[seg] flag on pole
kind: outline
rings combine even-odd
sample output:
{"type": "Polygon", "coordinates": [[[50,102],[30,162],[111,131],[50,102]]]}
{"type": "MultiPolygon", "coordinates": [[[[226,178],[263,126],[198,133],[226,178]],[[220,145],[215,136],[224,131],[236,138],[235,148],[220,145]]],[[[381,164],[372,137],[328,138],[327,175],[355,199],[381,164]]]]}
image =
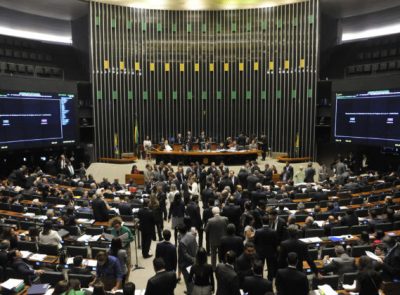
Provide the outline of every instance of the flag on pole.
{"type": "Polygon", "coordinates": [[[116,133],[114,133],[114,154],[116,158],[118,158],[120,153],[119,152],[119,141],[118,134],[116,133]]]}
{"type": "Polygon", "coordinates": [[[295,148],[295,156],[297,157],[299,156],[300,142],[300,137],[298,131],[296,135],[295,148]]]}
{"type": "Polygon", "coordinates": [[[138,124],[137,117],[135,120],[134,130],[133,139],[134,147],[134,151],[137,155],[138,153],[138,149],[137,149],[139,141],[139,137],[138,124]]]}

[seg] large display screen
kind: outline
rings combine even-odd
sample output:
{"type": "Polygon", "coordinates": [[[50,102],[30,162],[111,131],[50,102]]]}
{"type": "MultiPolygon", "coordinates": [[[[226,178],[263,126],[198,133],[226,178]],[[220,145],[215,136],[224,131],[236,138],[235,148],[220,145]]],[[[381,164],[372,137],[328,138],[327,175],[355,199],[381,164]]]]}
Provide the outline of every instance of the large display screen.
{"type": "Polygon", "coordinates": [[[77,139],[76,106],[74,94],[60,93],[46,93],[15,91],[6,91],[0,90],[0,149],[28,148],[49,146],[54,145],[60,145],[75,144],[77,139]]]}
{"type": "Polygon", "coordinates": [[[334,140],[337,142],[350,143],[356,143],[387,146],[400,146],[400,90],[379,90],[372,91],[336,93],[333,133],[334,140]]]}

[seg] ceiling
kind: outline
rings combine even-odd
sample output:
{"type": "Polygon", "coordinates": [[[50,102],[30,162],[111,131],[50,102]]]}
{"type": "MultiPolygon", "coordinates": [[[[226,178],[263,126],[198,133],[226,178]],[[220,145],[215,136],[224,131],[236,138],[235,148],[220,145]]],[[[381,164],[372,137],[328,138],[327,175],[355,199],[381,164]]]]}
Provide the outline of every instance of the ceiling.
{"type": "Polygon", "coordinates": [[[84,1],[76,0],[0,0],[0,10],[1,7],[20,12],[27,13],[40,16],[45,17],[68,21],[78,18],[88,13],[88,3],[84,1]]]}
{"type": "MultiPolygon", "coordinates": [[[[156,9],[186,10],[190,9],[195,10],[243,9],[279,5],[297,2],[301,2],[303,0],[95,0],[106,3],[136,7],[156,9]]],[[[0,0],[0,6],[5,8],[31,14],[63,20],[72,20],[80,17],[88,13],[88,0],[0,0]]],[[[336,18],[343,18],[360,15],[392,8],[400,5],[400,0],[320,0],[321,4],[321,10],[325,13],[336,18]]]]}

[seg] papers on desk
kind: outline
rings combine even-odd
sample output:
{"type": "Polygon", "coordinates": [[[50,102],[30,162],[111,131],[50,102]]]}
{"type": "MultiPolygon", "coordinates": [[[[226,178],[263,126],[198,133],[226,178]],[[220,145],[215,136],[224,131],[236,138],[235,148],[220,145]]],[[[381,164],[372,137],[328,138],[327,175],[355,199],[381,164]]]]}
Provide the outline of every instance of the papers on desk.
{"type": "Polygon", "coordinates": [[[85,224],[90,224],[90,225],[96,222],[95,221],[94,219],[89,219],[91,220],[84,218],[79,218],[75,221],[78,223],[85,224]]]}
{"type": "Polygon", "coordinates": [[[47,216],[45,215],[37,215],[33,217],[34,219],[38,220],[43,221],[47,219],[47,216]]]}
{"type": "Polygon", "coordinates": [[[35,217],[35,213],[24,213],[23,215],[24,217],[28,217],[32,218],[35,217]]]}
{"type": "Polygon", "coordinates": [[[316,223],[319,227],[323,227],[325,221],[321,220],[318,220],[313,222],[316,223]]]}
{"type": "Polygon", "coordinates": [[[95,236],[85,234],[83,235],[77,239],[77,241],[82,242],[91,242],[98,241],[100,239],[101,235],[93,235],[95,236]]]}
{"type": "Polygon", "coordinates": [[[382,262],[382,259],[380,257],[369,251],[365,251],[366,255],[372,259],[379,262],[382,262]]]}
{"type": "Polygon", "coordinates": [[[18,279],[12,279],[12,278],[0,284],[0,286],[8,290],[15,290],[22,289],[24,285],[24,280],[18,279]]]}
{"type": "Polygon", "coordinates": [[[325,285],[318,286],[318,289],[321,294],[328,295],[336,295],[338,294],[335,290],[334,291],[330,285],[325,284],[325,285]]]}
{"type": "MultiPolygon", "coordinates": [[[[113,241],[111,240],[115,237],[111,234],[105,233],[103,233],[103,236],[106,240],[111,241],[113,241]]],[[[129,236],[128,233],[125,233],[121,235],[117,238],[120,238],[122,241],[123,242],[127,240],[129,236]]]]}
{"type": "Polygon", "coordinates": [[[30,255],[30,260],[41,261],[43,261],[46,257],[48,255],[44,254],[40,254],[37,253],[33,254],[31,257],[30,255]]]}
{"type": "Polygon", "coordinates": [[[141,290],[135,290],[135,295],[144,295],[145,293],[145,289],[141,290]]]}
{"type": "Polygon", "coordinates": [[[312,237],[308,238],[302,238],[298,240],[305,242],[304,243],[310,244],[313,243],[318,243],[322,242],[321,238],[317,237],[312,237]]]}
{"type": "MultiPolygon", "coordinates": [[[[83,259],[82,261],[82,265],[88,266],[91,267],[96,267],[97,265],[97,260],[93,259],[83,259]]],[[[74,259],[73,257],[69,257],[66,262],[66,264],[73,264],[73,259],[74,259]]]]}
{"type": "Polygon", "coordinates": [[[65,207],[65,205],[61,204],[59,204],[53,207],[58,208],[60,208],[61,209],[65,207]]]}
{"type": "Polygon", "coordinates": [[[29,251],[25,251],[21,250],[20,252],[22,256],[23,259],[26,259],[33,253],[29,251]]]}
{"type": "Polygon", "coordinates": [[[343,284],[343,289],[348,290],[353,290],[356,286],[356,280],[354,280],[352,285],[347,284],[343,284]]]}

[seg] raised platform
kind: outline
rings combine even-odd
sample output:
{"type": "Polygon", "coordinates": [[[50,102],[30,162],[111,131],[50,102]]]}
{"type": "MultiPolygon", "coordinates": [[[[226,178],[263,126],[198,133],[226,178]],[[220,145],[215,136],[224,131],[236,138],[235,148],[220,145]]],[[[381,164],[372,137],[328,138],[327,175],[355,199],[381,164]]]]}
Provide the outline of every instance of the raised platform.
{"type": "Polygon", "coordinates": [[[281,156],[277,158],[278,162],[284,163],[288,162],[289,163],[300,163],[313,161],[311,157],[293,157],[281,156]]]}
{"type": "Polygon", "coordinates": [[[100,159],[99,157],[99,162],[105,163],[120,164],[129,164],[134,163],[139,159],[136,157],[131,157],[115,158],[111,158],[101,157],[100,159]]]}

